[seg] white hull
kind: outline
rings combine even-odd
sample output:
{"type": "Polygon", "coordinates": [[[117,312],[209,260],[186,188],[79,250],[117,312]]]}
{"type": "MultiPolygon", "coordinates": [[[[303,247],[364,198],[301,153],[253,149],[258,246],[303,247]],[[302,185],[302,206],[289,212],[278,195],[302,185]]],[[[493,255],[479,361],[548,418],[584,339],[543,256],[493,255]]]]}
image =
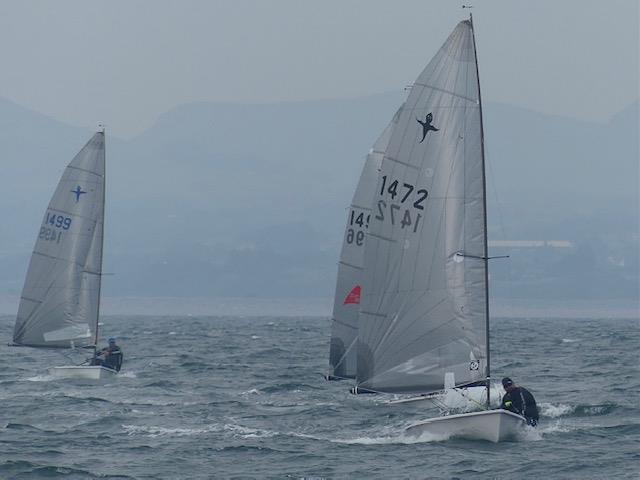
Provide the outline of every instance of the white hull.
{"type": "Polygon", "coordinates": [[[526,424],[525,419],[521,416],[505,410],[492,410],[439,417],[431,419],[410,426],[405,430],[408,435],[417,437],[426,434],[447,438],[460,438],[491,441],[495,443],[515,438],[523,429],[526,424]]]}
{"type": "Polygon", "coordinates": [[[98,380],[114,377],[117,373],[116,371],[102,366],[66,366],[62,367],[53,367],[49,369],[49,374],[54,377],[58,378],[73,379],[98,380]]]}

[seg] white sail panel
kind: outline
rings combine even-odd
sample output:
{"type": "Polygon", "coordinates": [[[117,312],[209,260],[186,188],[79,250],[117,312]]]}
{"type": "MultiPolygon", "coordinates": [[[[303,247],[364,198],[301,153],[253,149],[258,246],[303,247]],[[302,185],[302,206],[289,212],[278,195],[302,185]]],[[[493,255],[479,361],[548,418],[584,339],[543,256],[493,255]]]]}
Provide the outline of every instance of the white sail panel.
{"type": "Polygon", "coordinates": [[[357,335],[357,327],[362,285],[365,234],[370,220],[371,204],[377,182],[378,172],[393,129],[399,117],[401,106],[389,124],[375,142],[367,157],[347,215],[347,220],[338,269],[331,328],[330,359],[331,370],[328,378],[355,378],[357,351],[356,345],[357,335]]]}
{"type": "Polygon", "coordinates": [[[444,373],[453,372],[458,386],[484,379],[486,364],[486,304],[483,158],[479,88],[471,22],[463,21],[456,28],[413,85],[397,125],[392,134],[383,160],[373,203],[371,220],[365,245],[364,263],[365,267],[358,337],[357,388],[385,392],[421,393],[443,389],[444,373]]]}
{"type": "Polygon", "coordinates": [[[104,205],[104,185],[105,155],[104,132],[98,132],[87,143],[66,168],[44,215],[29,266],[22,293],[13,338],[14,344],[42,347],[64,347],[94,345],[96,341],[101,270],[104,205]]]}

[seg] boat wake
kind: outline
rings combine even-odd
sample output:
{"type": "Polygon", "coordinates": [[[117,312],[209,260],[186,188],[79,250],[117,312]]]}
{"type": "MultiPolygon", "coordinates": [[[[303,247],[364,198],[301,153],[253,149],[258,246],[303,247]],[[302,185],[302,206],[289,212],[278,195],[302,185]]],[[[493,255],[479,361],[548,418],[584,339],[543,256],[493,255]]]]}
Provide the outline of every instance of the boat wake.
{"type": "Polygon", "coordinates": [[[55,380],[57,379],[53,376],[48,374],[42,374],[31,377],[29,377],[22,379],[26,381],[37,382],[46,382],[55,380]]]}

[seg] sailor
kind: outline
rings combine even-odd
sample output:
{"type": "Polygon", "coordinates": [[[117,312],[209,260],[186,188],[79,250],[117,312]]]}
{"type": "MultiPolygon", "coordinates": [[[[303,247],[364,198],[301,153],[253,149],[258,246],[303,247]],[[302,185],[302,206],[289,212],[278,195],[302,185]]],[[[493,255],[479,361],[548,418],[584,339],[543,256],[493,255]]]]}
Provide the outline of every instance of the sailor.
{"type": "Polygon", "coordinates": [[[116,343],[115,338],[111,337],[108,341],[108,346],[102,349],[100,352],[96,352],[96,354],[92,361],[92,365],[99,365],[113,370],[120,371],[123,360],[123,354],[121,349],[116,343]]]}
{"type": "Polygon", "coordinates": [[[502,385],[506,392],[502,399],[501,408],[518,414],[524,417],[529,425],[536,427],[539,418],[539,414],[535,400],[532,394],[526,388],[517,386],[509,377],[502,378],[502,385]]]}

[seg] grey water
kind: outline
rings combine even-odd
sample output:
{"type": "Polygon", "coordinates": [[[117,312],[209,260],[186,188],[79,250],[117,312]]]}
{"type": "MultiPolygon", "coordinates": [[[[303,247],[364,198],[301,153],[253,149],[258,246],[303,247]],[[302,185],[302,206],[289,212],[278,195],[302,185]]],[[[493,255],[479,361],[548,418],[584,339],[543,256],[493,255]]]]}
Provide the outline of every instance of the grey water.
{"type": "Polygon", "coordinates": [[[221,478],[426,478],[441,479],[533,478],[564,479],[638,478],[640,469],[640,378],[638,369],[640,337],[638,320],[604,319],[494,319],[492,325],[492,359],[494,379],[507,375],[534,393],[541,410],[540,426],[515,441],[496,444],[480,441],[405,437],[403,430],[408,424],[438,414],[435,410],[415,405],[386,405],[387,397],[349,395],[349,382],[325,382],[321,376],[327,362],[329,319],[322,317],[274,317],[112,316],[103,318],[102,337],[117,336],[126,356],[122,375],[103,384],[84,384],[52,379],[46,372],[46,367],[83,361],[81,356],[64,357],[61,352],[8,347],[14,318],[5,315],[0,320],[0,479],[198,479],[221,478]]]}

